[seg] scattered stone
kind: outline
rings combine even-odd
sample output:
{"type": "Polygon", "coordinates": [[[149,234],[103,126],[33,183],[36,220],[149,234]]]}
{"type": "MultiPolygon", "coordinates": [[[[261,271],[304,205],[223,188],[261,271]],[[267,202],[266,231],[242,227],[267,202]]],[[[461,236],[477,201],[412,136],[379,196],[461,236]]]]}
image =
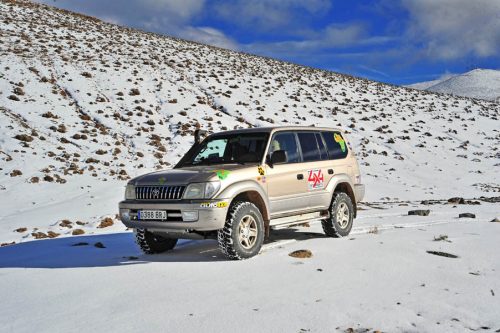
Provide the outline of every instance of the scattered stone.
{"type": "Polygon", "coordinates": [[[19,134],[14,137],[14,138],[20,141],[27,142],[31,142],[33,141],[33,137],[29,135],[23,134],[19,134]]]}
{"type": "Polygon", "coordinates": [[[0,246],[1,247],[12,245],[16,244],[15,241],[13,241],[9,243],[1,243],[0,246]]]}
{"type": "Polygon", "coordinates": [[[78,225],[82,226],[86,224],[87,224],[87,223],[80,221],[79,221],[74,222],[78,225]]]}
{"type": "Polygon", "coordinates": [[[460,213],[459,216],[459,218],[476,218],[475,214],[469,213],[460,213]]]}
{"type": "Polygon", "coordinates": [[[448,199],[448,203],[451,204],[465,204],[465,200],[463,198],[459,197],[455,197],[448,199]]]}
{"type": "Polygon", "coordinates": [[[97,248],[106,248],[102,242],[97,242],[93,245],[97,248]]]}
{"type": "Polygon", "coordinates": [[[14,169],[16,170],[13,170],[10,174],[11,177],[14,177],[22,175],[22,172],[20,170],[14,169]]]}
{"type": "Polygon", "coordinates": [[[302,250],[297,250],[290,253],[289,252],[289,256],[296,258],[302,258],[300,259],[307,258],[311,258],[313,254],[312,253],[310,250],[304,249],[302,250]]]}
{"type": "Polygon", "coordinates": [[[51,238],[55,238],[59,236],[61,234],[52,231],[48,231],[47,234],[48,237],[51,238]]]}
{"type": "Polygon", "coordinates": [[[408,210],[408,215],[413,215],[424,216],[428,216],[430,214],[430,210],[410,210],[409,212],[408,210]]]}
{"type": "Polygon", "coordinates": [[[22,227],[15,230],[15,231],[19,233],[22,233],[27,231],[27,228],[26,227],[22,227]]]}
{"type": "Polygon", "coordinates": [[[432,254],[437,256],[441,256],[449,258],[460,258],[456,255],[444,252],[438,251],[426,251],[427,253],[432,254]]]}
{"type": "Polygon", "coordinates": [[[444,241],[452,243],[451,242],[450,240],[449,240],[447,235],[441,235],[438,237],[434,237],[434,241],[444,241]]]}
{"type": "Polygon", "coordinates": [[[75,229],[72,231],[72,235],[80,235],[85,234],[85,231],[81,229],[75,229]]]}
{"type": "Polygon", "coordinates": [[[62,220],[59,224],[60,227],[71,228],[72,228],[72,222],[68,220],[64,219],[66,220],[62,220]]]}
{"type": "Polygon", "coordinates": [[[15,101],[20,101],[20,99],[15,95],[11,95],[7,97],[9,98],[8,99],[15,101]]]}
{"type": "Polygon", "coordinates": [[[500,222],[500,218],[497,217],[492,220],[489,222],[500,222]]]}
{"type": "Polygon", "coordinates": [[[48,238],[48,235],[42,232],[35,232],[31,234],[35,239],[41,239],[48,238]]]}
{"type": "Polygon", "coordinates": [[[86,246],[90,244],[86,242],[79,242],[71,245],[72,246],[86,246]]]}
{"type": "Polygon", "coordinates": [[[105,228],[113,225],[114,223],[112,219],[108,217],[107,217],[102,220],[97,228],[105,228]]]}

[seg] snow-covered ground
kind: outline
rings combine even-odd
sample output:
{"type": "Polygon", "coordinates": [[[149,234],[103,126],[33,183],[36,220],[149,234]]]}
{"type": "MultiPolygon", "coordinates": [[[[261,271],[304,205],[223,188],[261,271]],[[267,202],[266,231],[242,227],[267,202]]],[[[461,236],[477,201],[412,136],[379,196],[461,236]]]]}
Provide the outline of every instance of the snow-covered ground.
{"type": "Polygon", "coordinates": [[[497,103],[398,87],[110,25],[94,19],[27,2],[0,0],[0,245],[0,268],[2,292],[0,331],[139,331],[236,331],[327,331],[370,328],[388,331],[435,331],[476,330],[484,326],[499,330],[498,238],[500,223],[486,222],[500,216],[499,204],[479,200],[480,205],[419,204],[430,199],[498,197],[500,192],[500,107],[497,103]],[[340,126],[347,129],[360,162],[367,194],[352,236],[346,239],[324,239],[317,227],[278,231],[259,257],[243,262],[225,262],[213,241],[185,241],[169,255],[141,256],[130,234],[115,216],[127,179],[143,173],[172,166],[191,145],[193,129],[199,126],[212,132],[241,127],[293,125],[340,126]],[[290,258],[287,253],[300,248],[312,250],[314,257],[302,260],[290,258]],[[408,217],[406,212],[413,207],[432,209],[429,217],[408,217]],[[461,258],[447,258],[427,254],[427,250],[449,251],[461,258]],[[460,212],[476,212],[477,219],[456,219],[460,212]],[[452,243],[432,240],[440,235],[447,235],[452,243]],[[93,247],[99,241],[107,248],[93,247]],[[73,247],[78,241],[89,244],[73,247]]]}
{"type": "Polygon", "coordinates": [[[466,73],[453,75],[453,74],[443,76],[442,78],[435,80],[408,85],[408,87],[416,89],[434,92],[481,99],[493,101],[500,103],[500,70],[484,69],[476,69],[466,73]]]}
{"type": "Polygon", "coordinates": [[[36,327],[36,331],[97,331],[130,332],[137,331],[200,332],[336,332],[352,328],[360,332],[379,330],[386,332],[439,332],[478,331],[493,332],[500,329],[500,252],[498,246],[500,223],[489,222],[498,212],[498,204],[484,203],[475,206],[440,204],[423,206],[419,203],[376,204],[372,208],[364,205],[350,237],[342,239],[325,238],[317,224],[307,228],[281,230],[273,233],[273,242],[266,244],[260,256],[241,262],[226,261],[217,248],[215,241],[183,241],[171,254],[143,256],[134,245],[131,233],[125,232],[37,241],[0,248],[0,278],[2,293],[0,331],[30,332],[36,327]],[[291,251],[308,248],[314,255],[308,259],[297,259],[287,256],[291,251]],[[407,216],[407,211],[416,207],[431,209],[428,217],[407,216]],[[465,212],[477,213],[477,219],[458,219],[458,214],[465,212]],[[426,251],[440,251],[459,256],[454,258],[432,255],[426,251]],[[101,242],[106,248],[95,248],[96,242],[101,242]]]}

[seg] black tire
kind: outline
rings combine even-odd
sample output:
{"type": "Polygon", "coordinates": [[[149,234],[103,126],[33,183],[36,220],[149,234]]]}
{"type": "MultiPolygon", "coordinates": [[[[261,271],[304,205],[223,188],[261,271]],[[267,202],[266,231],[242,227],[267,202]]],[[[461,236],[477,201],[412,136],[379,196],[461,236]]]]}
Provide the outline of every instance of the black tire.
{"type": "Polygon", "coordinates": [[[141,249],[145,254],[153,254],[162,253],[172,249],[176,246],[178,239],[168,238],[164,238],[148,231],[145,229],[135,229],[135,236],[136,242],[141,249]]]}
{"type": "Polygon", "coordinates": [[[327,236],[336,238],[348,236],[353,226],[354,210],[353,204],[350,198],[346,193],[342,192],[335,192],[333,196],[329,211],[330,211],[330,218],[322,220],[322,225],[324,232],[327,236]],[[348,213],[347,220],[344,214],[338,212],[341,210],[348,213]],[[341,218],[339,221],[339,216],[341,218]]]}
{"type": "Polygon", "coordinates": [[[218,231],[218,243],[221,250],[230,260],[240,260],[249,258],[258,254],[262,246],[264,239],[264,223],[262,215],[258,208],[253,203],[247,202],[233,202],[230,207],[224,227],[218,231]]]}

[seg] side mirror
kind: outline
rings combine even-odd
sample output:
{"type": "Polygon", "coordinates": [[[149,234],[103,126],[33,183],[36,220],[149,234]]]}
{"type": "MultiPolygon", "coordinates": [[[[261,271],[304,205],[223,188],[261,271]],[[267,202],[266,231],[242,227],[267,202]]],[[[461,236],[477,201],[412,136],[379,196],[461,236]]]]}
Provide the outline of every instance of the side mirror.
{"type": "Polygon", "coordinates": [[[197,144],[201,142],[203,138],[205,138],[207,134],[207,132],[206,130],[196,129],[194,132],[195,144],[197,144]]]}
{"type": "Polygon", "coordinates": [[[277,150],[273,152],[270,159],[271,165],[277,164],[286,163],[288,159],[287,160],[287,155],[285,150],[277,150]]]}

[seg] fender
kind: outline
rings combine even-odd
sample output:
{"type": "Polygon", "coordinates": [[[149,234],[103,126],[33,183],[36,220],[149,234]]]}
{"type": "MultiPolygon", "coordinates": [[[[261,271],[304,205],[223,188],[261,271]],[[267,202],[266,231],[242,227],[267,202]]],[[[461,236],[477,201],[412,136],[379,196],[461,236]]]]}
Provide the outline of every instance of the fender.
{"type": "Polygon", "coordinates": [[[224,189],[216,197],[216,199],[233,199],[238,195],[242,193],[250,191],[254,191],[258,193],[264,202],[265,208],[264,216],[270,216],[269,207],[269,202],[268,197],[261,185],[255,181],[251,180],[247,180],[243,181],[237,182],[230,185],[224,189]]]}
{"type": "Polygon", "coordinates": [[[330,180],[327,186],[327,190],[332,194],[339,183],[348,183],[352,191],[354,189],[354,185],[351,180],[349,176],[346,174],[335,174],[330,180]]]}

